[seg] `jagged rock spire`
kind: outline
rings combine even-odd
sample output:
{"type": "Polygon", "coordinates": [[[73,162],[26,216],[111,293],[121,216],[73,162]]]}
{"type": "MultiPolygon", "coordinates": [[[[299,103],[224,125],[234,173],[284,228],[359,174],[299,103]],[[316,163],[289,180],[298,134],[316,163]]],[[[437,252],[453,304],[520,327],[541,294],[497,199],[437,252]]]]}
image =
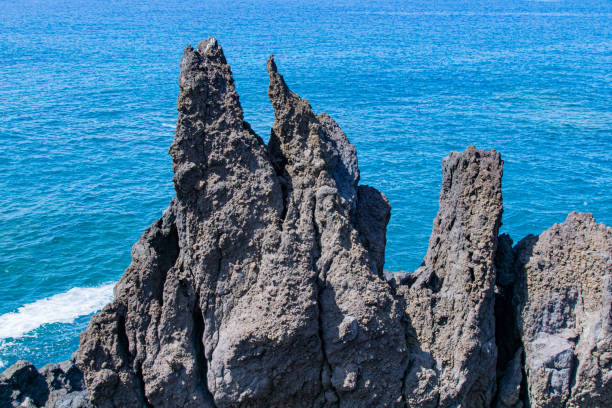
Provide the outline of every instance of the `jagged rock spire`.
{"type": "Polygon", "coordinates": [[[409,405],[419,401],[427,401],[435,406],[453,406],[488,407],[495,394],[497,351],[495,341],[494,293],[496,272],[494,262],[499,227],[501,223],[502,207],[501,185],[502,163],[499,153],[477,150],[471,145],[463,153],[453,152],[443,160],[443,175],[439,209],[435,220],[424,265],[407,279],[407,285],[403,285],[397,290],[405,297],[407,314],[418,350],[413,352],[411,369],[406,377],[406,392],[409,405]]]}
{"type": "Polygon", "coordinates": [[[224,146],[233,142],[239,147],[238,142],[261,151],[263,143],[250,129],[243,119],[243,113],[235,87],[230,66],[227,63],[222,50],[214,37],[200,43],[195,51],[190,45],[186,47],[180,64],[179,85],[180,89],[177,103],[178,117],[174,140],[170,148],[173,164],[175,186],[179,199],[187,196],[191,191],[203,189],[203,176],[207,168],[227,165],[230,158],[224,155],[224,146]]]}
{"type": "Polygon", "coordinates": [[[232,391],[249,385],[240,383],[240,376],[234,372],[231,382],[223,373],[233,363],[225,348],[240,341],[240,336],[228,334],[246,312],[250,292],[258,292],[262,260],[268,247],[273,248],[283,205],[282,194],[264,144],[245,122],[230,69],[216,40],[210,39],[199,44],[197,51],[187,46],[182,60],[179,78],[178,117],[175,139],[170,149],[177,195],[160,220],[147,230],[133,249],[133,262],[115,288],[115,301],[92,319],[88,330],[83,334],[77,362],[83,368],[90,396],[100,406],[133,406],[145,404],[156,406],[212,406],[225,399],[238,398],[232,391]]]}
{"type": "MultiPolygon", "coordinates": [[[[369,228],[371,233],[383,235],[388,217],[381,221],[372,222],[378,215],[369,212],[367,206],[361,206],[361,223],[357,222],[357,186],[359,175],[355,150],[333,119],[324,114],[316,115],[307,101],[289,90],[271,57],[268,61],[270,84],[268,93],[275,111],[275,119],[269,144],[271,157],[279,172],[285,180],[286,204],[285,227],[297,226],[298,236],[308,237],[308,249],[302,254],[317,277],[317,296],[324,361],[322,376],[326,403],[344,406],[359,406],[366,399],[373,405],[392,405],[401,400],[402,384],[401,378],[407,364],[404,329],[401,323],[401,309],[378,274],[378,265],[380,254],[366,247],[368,235],[360,231],[369,228]],[[375,356],[384,353],[387,357],[381,360],[375,356]]],[[[381,207],[370,207],[379,212],[381,207]]]]}
{"type": "MultiPolygon", "coordinates": [[[[389,216],[385,199],[373,206],[358,205],[358,169],[355,149],[334,121],[326,115],[315,115],[307,101],[290,92],[275,68],[270,70],[270,96],[277,115],[269,151],[244,121],[230,69],[217,42],[211,38],[194,49],[187,47],[180,66],[177,131],[171,149],[177,196],[163,216],[135,244],[132,263],[117,286],[115,301],[94,317],[81,342],[78,356],[92,400],[102,406],[228,406],[243,405],[296,406],[347,404],[369,397],[381,403],[401,398],[401,375],[406,365],[403,327],[398,323],[401,311],[378,275],[383,263],[380,245],[371,241],[382,236],[389,216]],[[393,362],[376,360],[376,349],[395,356],[393,362]],[[367,245],[377,249],[370,254],[367,245]]],[[[375,198],[376,192],[370,188],[364,197],[375,198]]]]}

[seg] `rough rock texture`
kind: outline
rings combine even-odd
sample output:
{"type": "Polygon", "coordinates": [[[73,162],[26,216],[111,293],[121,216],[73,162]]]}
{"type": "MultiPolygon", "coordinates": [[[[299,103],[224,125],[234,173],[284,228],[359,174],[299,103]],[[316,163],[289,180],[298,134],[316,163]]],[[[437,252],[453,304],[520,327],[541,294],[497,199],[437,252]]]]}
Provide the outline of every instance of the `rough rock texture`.
{"type": "Polygon", "coordinates": [[[245,121],[228,63],[215,39],[208,39],[194,48],[186,47],[180,66],[177,129],[171,149],[176,195],[161,218],[147,229],[132,249],[132,262],[115,288],[115,300],[92,318],[73,361],[47,366],[38,371],[29,363],[19,361],[0,377],[0,405],[32,407],[471,407],[611,406],[612,324],[612,232],[585,214],[574,214],[539,237],[529,236],[515,246],[508,235],[498,236],[502,213],[500,153],[480,151],[471,146],[461,153],[453,152],[444,160],[440,205],[423,265],[413,273],[383,272],[386,228],[391,208],[385,196],[372,187],[360,186],[356,151],[331,116],[314,113],[309,103],[290,90],[270,57],[268,94],[276,115],[267,147],[245,121]]]}
{"type": "Polygon", "coordinates": [[[390,211],[385,197],[370,187],[357,187],[359,177],[356,152],[336,123],[327,114],[316,115],[307,102],[290,91],[270,59],[270,95],[276,118],[268,149],[244,120],[229,68],[216,41],[211,39],[194,50],[188,46],[182,59],[176,136],[171,148],[176,196],[160,220],[147,230],[133,249],[133,262],[115,289],[115,301],[94,317],[82,337],[78,355],[92,401],[99,406],[326,406],[392,405],[401,399],[403,373],[407,364],[404,330],[400,322],[403,311],[378,273],[384,261],[384,234],[390,211]],[[369,201],[359,205],[360,195],[369,201]]]}
{"type": "Polygon", "coordinates": [[[93,408],[83,387],[83,373],[75,366],[73,361],[67,361],[57,364],[48,364],[39,371],[30,363],[23,361],[18,361],[0,375],[0,407],[23,407],[72,408],[93,408]]]}
{"type": "MultiPolygon", "coordinates": [[[[378,220],[381,212],[388,213],[388,203],[379,193],[369,188],[368,193],[378,195],[379,204],[371,215],[362,204],[362,223],[356,222],[359,174],[355,150],[333,119],[324,114],[315,115],[307,101],[290,91],[276,69],[274,62],[271,58],[268,62],[270,78],[269,95],[276,114],[269,146],[272,160],[279,172],[286,195],[286,214],[282,229],[296,234],[289,238],[288,245],[310,238],[301,248],[304,254],[294,254],[299,256],[316,275],[317,300],[320,317],[319,327],[323,350],[322,380],[327,403],[338,402],[340,406],[357,406],[368,400],[370,404],[390,405],[401,398],[401,376],[407,363],[404,330],[399,323],[402,311],[378,273],[382,255],[375,249],[371,255],[366,245],[372,234],[384,234],[388,217],[378,220]],[[359,226],[374,230],[360,239],[359,226]],[[383,354],[387,355],[385,359],[378,358],[383,354]]],[[[289,273],[296,273],[293,267],[289,273]]]]}
{"type": "Polygon", "coordinates": [[[591,214],[570,213],[565,222],[554,226],[539,236],[528,236],[515,246],[517,282],[515,292],[517,308],[517,322],[525,352],[525,367],[528,400],[532,407],[609,407],[612,403],[612,228],[596,223],[591,214]]]}
{"type": "Polygon", "coordinates": [[[439,212],[434,222],[428,250],[422,267],[407,278],[407,284],[399,286],[398,291],[405,299],[407,317],[410,321],[413,351],[406,381],[405,394],[411,406],[454,406],[458,404],[476,407],[490,406],[494,393],[496,381],[495,370],[497,351],[495,343],[494,304],[495,270],[494,260],[502,211],[501,183],[502,163],[498,152],[478,151],[472,146],[462,153],[452,152],[443,162],[443,178],[439,212]]]}
{"type": "MultiPolygon", "coordinates": [[[[269,272],[275,270],[270,253],[278,247],[280,238],[278,233],[283,204],[281,190],[263,142],[244,121],[230,69],[216,40],[200,43],[197,50],[187,47],[181,62],[176,136],[171,148],[176,196],[164,214],[141,238],[133,249],[133,262],[115,288],[115,300],[93,319],[87,331],[83,333],[78,354],[92,400],[99,406],[131,406],[146,404],[157,406],[213,406],[213,398],[220,407],[228,401],[256,400],[273,386],[271,379],[261,374],[265,365],[280,364],[277,357],[287,355],[279,350],[297,341],[296,352],[282,361],[287,371],[302,372],[304,384],[316,374],[302,364],[317,358],[316,306],[301,277],[277,274],[285,291],[293,284],[297,289],[292,299],[264,289],[275,284],[269,272]],[[275,329],[276,315],[284,320],[285,333],[275,329]],[[270,349],[261,348],[262,341],[270,345],[270,349]],[[284,302],[292,302],[292,307],[285,307],[284,302]]],[[[287,377],[279,377],[280,386],[310,393],[317,389],[300,388],[287,377]]]]}

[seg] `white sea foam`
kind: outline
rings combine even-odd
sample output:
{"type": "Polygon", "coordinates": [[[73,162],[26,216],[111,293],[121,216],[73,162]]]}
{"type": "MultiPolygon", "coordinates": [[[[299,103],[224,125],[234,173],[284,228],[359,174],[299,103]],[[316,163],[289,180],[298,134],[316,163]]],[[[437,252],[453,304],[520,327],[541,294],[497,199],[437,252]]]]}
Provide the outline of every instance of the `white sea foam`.
{"type": "Polygon", "coordinates": [[[80,316],[87,315],[99,310],[113,298],[113,289],[114,283],[93,287],[76,287],[62,293],[21,306],[17,311],[0,315],[0,339],[9,338],[18,338],[44,324],[53,323],[71,323],[80,316]]]}

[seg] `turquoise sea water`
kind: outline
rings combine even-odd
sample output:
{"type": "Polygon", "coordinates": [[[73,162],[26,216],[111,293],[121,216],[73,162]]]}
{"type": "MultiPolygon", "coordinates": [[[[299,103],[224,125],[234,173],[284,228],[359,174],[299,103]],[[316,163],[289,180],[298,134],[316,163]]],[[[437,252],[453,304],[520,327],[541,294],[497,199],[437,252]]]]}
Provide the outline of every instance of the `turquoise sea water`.
{"type": "Polygon", "coordinates": [[[111,299],[113,285],[130,261],[130,248],[144,229],[160,216],[173,194],[170,159],[167,150],[174,134],[178,65],[184,46],[216,35],[232,67],[247,121],[266,140],[274,117],[267,96],[266,57],[272,53],[291,88],[310,101],[316,111],[332,114],[357,147],[363,183],[375,186],[387,195],[393,207],[388,233],[386,269],[415,270],[425,254],[440,189],[442,158],[451,150],[462,150],[469,144],[500,150],[505,161],[503,187],[505,209],[502,230],[517,240],[529,233],[538,233],[563,219],[572,210],[592,212],[599,222],[612,223],[612,3],[604,1],[456,1],[418,2],[314,1],[310,2],[214,1],[187,3],[122,1],[0,1],[0,290],[0,369],[22,357],[40,365],[68,358],[78,345],[78,338],[92,312],[111,299]]]}

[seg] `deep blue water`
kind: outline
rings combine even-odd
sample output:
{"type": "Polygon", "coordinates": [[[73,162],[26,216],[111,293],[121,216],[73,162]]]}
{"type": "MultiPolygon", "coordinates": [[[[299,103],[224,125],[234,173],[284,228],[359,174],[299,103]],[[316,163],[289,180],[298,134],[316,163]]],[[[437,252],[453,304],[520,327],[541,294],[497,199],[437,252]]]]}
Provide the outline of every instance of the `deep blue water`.
{"type": "Polygon", "coordinates": [[[266,57],[272,53],[291,88],[310,101],[315,110],[333,115],[357,147],[363,183],[375,186],[387,195],[393,207],[388,233],[387,269],[415,270],[423,258],[437,207],[442,159],[450,150],[462,150],[469,144],[500,150],[505,161],[503,187],[505,209],[502,230],[517,240],[529,233],[538,233],[563,219],[572,210],[592,212],[599,222],[612,223],[612,2],[581,0],[551,2],[513,1],[374,2],[337,0],[324,2],[216,1],[186,3],[119,1],[0,1],[0,289],[0,369],[22,357],[40,365],[70,357],[92,312],[110,299],[112,285],[130,262],[130,248],[145,228],[160,216],[173,194],[170,159],[167,152],[173,136],[178,69],[183,47],[216,35],[232,67],[247,121],[266,140],[274,117],[267,96],[266,57]]]}

